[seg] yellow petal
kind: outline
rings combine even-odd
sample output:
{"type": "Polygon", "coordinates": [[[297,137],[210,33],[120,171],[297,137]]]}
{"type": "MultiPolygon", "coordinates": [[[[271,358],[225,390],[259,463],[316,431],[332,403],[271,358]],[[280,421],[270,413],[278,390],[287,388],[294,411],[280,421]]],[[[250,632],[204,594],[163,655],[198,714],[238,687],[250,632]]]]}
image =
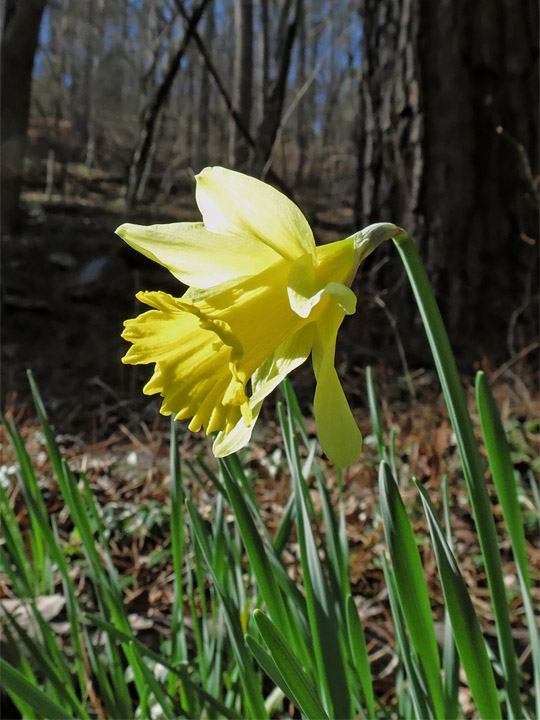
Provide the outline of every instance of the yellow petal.
{"type": "Polygon", "coordinates": [[[260,242],[257,238],[247,235],[217,235],[205,228],[204,223],[175,223],[146,226],[125,223],[115,231],[126,243],[150,259],[166,267],[177,279],[186,284],[198,288],[207,288],[241,276],[256,274],[280,258],[269,246],[260,242]]]}
{"type": "Polygon", "coordinates": [[[296,205],[280,192],[271,186],[244,174],[218,167],[210,167],[205,169],[197,176],[196,199],[206,227],[209,231],[220,234],[246,236],[254,238],[283,257],[291,261],[305,254],[315,255],[315,243],[311,229],[305,217],[296,205]]]}
{"type": "Polygon", "coordinates": [[[317,246],[316,251],[316,264],[318,275],[324,282],[335,281],[350,285],[352,279],[350,274],[355,268],[356,257],[353,237],[317,246]]]}
{"type": "Polygon", "coordinates": [[[311,352],[315,335],[315,327],[314,323],[309,323],[279,346],[264,362],[255,372],[252,377],[252,391],[251,402],[258,403],[270,394],[285,378],[291,372],[308,358],[311,352]]]}
{"type": "Polygon", "coordinates": [[[223,457],[229,455],[245,446],[250,440],[256,420],[258,416],[264,400],[286,376],[307,359],[312,349],[315,328],[313,323],[310,323],[280,345],[263,363],[255,372],[251,378],[252,388],[252,394],[250,400],[250,406],[253,418],[252,422],[248,426],[242,417],[231,433],[219,432],[213,444],[213,452],[216,457],[223,457]]]}
{"type": "Polygon", "coordinates": [[[356,307],[356,296],[345,283],[350,282],[355,264],[354,238],[349,238],[344,240],[317,247],[317,255],[315,261],[308,254],[297,259],[291,267],[288,278],[288,292],[291,308],[300,316],[306,318],[310,316],[312,310],[321,300],[325,295],[331,295],[346,314],[354,314],[356,307]]]}
{"type": "Polygon", "coordinates": [[[226,344],[232,347],[231,360],[243,381],[247,382],[255,372],[276,349],[295,334],[309,322],[299,317],[290,307],[286,285],[289,263],[281,260],[258,275],[250,278],[241,278],[236,284],[226,284],[214,289],[214,292],[206,291],[196,295],[194,300],[189,292],[179,302],[183,308],[199,317],[201,326],[212,331],[226,344]]]}
{"type": "Polygon", "coordinates": [[[252,408],[252,421],[248,426],[242,416],[235,427],[229,432],[222,431],[218,433],[213,443],[212,450],[215,457],[224,457],[236,452],[247,445],[252,435],[253,429],[263,403],[262,401],[252,408]]]}
{"type": "Polygon", "coordinates": [[[123,335],[132,345],[123,359],[124,363],[135,364],[156,363],[154,374],[143,390],[147,394],[161,394],[164,399],[160,411],[166,415],[174,413],[177,419],[191,418],[190,429],[197,430],[204,426],[206,433],[223,429],[230,430],[236,425],[243,412],[250,418],[249,402],[243,390],[244,384],[231,369],[231,346],[221,342],[214,332],[202,327],[198,317],[185,311],[180,300],[161,292],[138,294],[138,298],[156,309],[145,313],[134,319],[126,321],[123,335]]]}
{"type": "Polygon", "coordinates": [[[314,411],[318,434],[322,449],[330,460],[341,467],[352,465],[357,461],[362,449],[362,436],[352,414],[334,366],[335,348],[337,332],[344,317],[343,310],[330,302],[317,324],[317,335],[313,350],[313,361],[317,382],[314,400],[314,411]]]}

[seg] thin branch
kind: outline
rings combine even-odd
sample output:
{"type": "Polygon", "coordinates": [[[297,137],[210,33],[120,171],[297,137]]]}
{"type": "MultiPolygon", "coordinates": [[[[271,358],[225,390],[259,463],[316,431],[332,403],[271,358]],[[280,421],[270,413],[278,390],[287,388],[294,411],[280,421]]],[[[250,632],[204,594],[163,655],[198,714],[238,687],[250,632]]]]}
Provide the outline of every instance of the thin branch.
{"type": "MultiPolygon", "coordinates": [[[[215,82],[218,90],[222,97],[229,113],[236,124],[239,130],[251,147],[255,149],[256,143],[253,137],[249,131],[244,125],[240,116],[234,107],[231,97],[225,86],[213,61],[204,41],[196,29],[192,33],[192,37],[202,57],[207,70],[215,82]]],[[[268,176],[289,198],[293,199],[293,193],[282,178],[275,171],[269,170],[268,176]]],[[[176,7],[181,15],[186,19],[190,17],[185,8],[183,0],[175,0],[176,7]]]]}

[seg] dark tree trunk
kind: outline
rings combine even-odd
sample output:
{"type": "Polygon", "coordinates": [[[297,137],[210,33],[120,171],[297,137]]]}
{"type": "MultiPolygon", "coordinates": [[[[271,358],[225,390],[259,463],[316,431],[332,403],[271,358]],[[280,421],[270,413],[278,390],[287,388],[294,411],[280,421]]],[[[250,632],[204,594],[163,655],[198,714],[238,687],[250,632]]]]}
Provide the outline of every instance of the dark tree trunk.
{"type": "Polygon", "coordinates": [[[0,70],[1,122],[1,232],[7,234],[16,232],[19,228],[21,218],[20,197],[22,186],[30,103],[31,80],[35,54],[37,49],[41,19],[47,0],[20,0],[16,2],[7,2],[5,6],[4,24],[1,48],[0,70]]]}
{"type": "MultiPolygon", "coordinates": [[[[357,208],[357,225],[386,220],[403,225],[417,240],[455,346],[475,351],[514,352],[513,342],[525,344],[536,329],[535,314],[538,286],[538,165],[538,7],[535,0],[522,0],[516,4],[498,0],[453,0],[443,3],[430,0],[364,0],[361,12],[363,24],[361,98],[357,208]]],[[[398,284],[393,303],[405,328],[413,315],[409,290],[398,284]]],[[[388,287],[395,287],[399,263],[389,263],[381,280],[388,287]]]]}

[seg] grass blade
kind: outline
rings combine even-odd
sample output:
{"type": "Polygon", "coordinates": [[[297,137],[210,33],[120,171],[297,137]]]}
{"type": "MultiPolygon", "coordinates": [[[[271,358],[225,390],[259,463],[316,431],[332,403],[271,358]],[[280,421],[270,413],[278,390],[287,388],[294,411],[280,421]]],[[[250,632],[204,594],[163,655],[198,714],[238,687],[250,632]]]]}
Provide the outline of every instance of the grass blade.
{"type": "Polygon", "coordinates": [[[388,591],[391,610],[396,636],[396,641],[408,679],[408,692],[401,692],[401,699],[406,702],[409,697],[415,710],[418,720],[432,720],[436,716],[424,675],[419,671],[416,654],[410,651],[410,643],[406,635],[405,622],[399,602],[395,579],[388,567],[386,557],[383,553],[382,561],[385,580],[388,591]]]}
{"type": "Polygon", "coordinates": [[[496,720],[502,717],[492,668],[488,658],[484,640],[467,588],[446,539],[426,490],[417,483],[428,522],[446,604],[451,620],[456,645],[476,704],[481,717],[496,720]]]}
{"type": "Polygon", "coordinates": [[[272,619],[291,640],[291,633],[289,627],[289,617],[285,609],[283,598],[279,584],[274,576],[273,567],[268,557],[268,552],[256,527],[251,515],[238,486],[233,479],[226,463],[221,463],[222,474],[230,504],[233,509],[243,543],[247,553],[253,573],[257,579],[258,586],[272,619]]]}
{"type": "Polygon", "coordinates": [[[425,270],[413,240],[405,231],[399,230],[393,240],[405,267],[419,309],[435,363],[451,421],[456,437],[477,531],[493,606],[499,649],[504,670],[509,716],[520,720],[524,713],[520,695],[520,681],[510,621],[509,612],[495,525],[484,477],[483,465],[456,364],[442,318],[425,270]]]}
{"type": "Polygon", "coordinates": [[[9,693],[19,697],[24,698],[24,702],[33,708],[39,717],[46,718],[54,718],[60,720],[72,720],[73,715],[69,714],[59,705],[52,700],[47,694],[27,680],[24,675],[14,668],[6,661],[0,658],[0,673],[4,689],[9,693]]]}
{"type": "Polygon", "coordinates": [[[531,587],[527,560],[525,536],[513,467],[509,447],[496,403],[484,373],[478,372],[476,378],[476,396],[483,436],[493,479],[502,510],[516,562],[519,563],[522,575],[529,592],[531,587]]]}
{"type": "Polygon", "coordinates": [[[278,410],[283,430],[285,446],[293,483],[296,502],[296,520],[306,602],[319,679],[324,696],[328,714],[338,717],[349,717],[351,712],[351,702],[349,689],[347,684],[340,633],[336,618],[334,602],[327,584],[311,524],[311,518],[308,511],[309,493],[303,476],[295,433],[292,411],[285,418],[283,408],[279,406],[278,410]]]}
{"type": "Polygon", "coordinates": [[[381,510],[386,540],[392,564],[392,573],[394,578],[400,604],[411,639],[422,666],[430,691],[437,717],[444,718],[444,704],[438,648],[428,594],[422,565],[413,531],[395,479],[392,475],[389,465],[383,461],[380,466],[379,479],[381,510]]]}
{"type": "MultiPolygon", "coordinates": [[[[447,606],[445,606],[444,615],[444,632],[442,662],[443,666],[444,686],[444,693],[446,716],[447,720],[454,720],[458,717],[459,709],[459,672],[460,666],[459,655],[455,644],[452,626],[447,606]]],[[[452,550],[450,515],[449,509],[447,476],[445,475],[442,479],[441,487],[446,535],[448,545],[452,550]]]]}
{"type": "MultiPolygon", "coordinates": [[[[276,678],[280,687],[306,716],[315,720],[319,718],[328,718],[320,700],[316,689],[306,673],[298,659],[291,650],[288,642],[272,621],[259,610],[255,610],[254,616],[258,629],[268,648],[280,676],[276,678]]],[[[254,647],[252,641],[251,646],[252,652],[254,647]]]]}
{"type": "Polygon", "coordinates": [[[357,607],[352,596],[350,594],[347,598],[346,614],[347,624],[347,634],[351,650],[351,656],[354,660],[356,669],[360,680],[368,713],[368,717],[375,718],[374,694],[371,671],[363,627],[360,619],[357,607]]]}
{"type": "Polygon", "coordinates": [[[267,714],[262,694],[254,670],[251,657],[248,653],[243,636],[239,610],[232,601],[231,597],[227,595],[218,578],[212,566],[212,557],[211,548],[204,528],[203,521],[193,503],[188,500],[187,506],[195,536],[201,550],[209,572],[213,578],[215,587],[220,597],[222,604],[230,641],[240,670],[240,678],[245,689],[245,695],[246,703],[253,717],[266,718],[267,714]]]}
{"type": "Polygon", "coordinates": [[[368,404],[372,427],[376,438],[379,456],[380,461],[388,460],[384,437],[384,431],[380,411],[380,407],[374,382],[372,370],[371,366],[366,366],[366,380],[368,399],[368,404]]]}

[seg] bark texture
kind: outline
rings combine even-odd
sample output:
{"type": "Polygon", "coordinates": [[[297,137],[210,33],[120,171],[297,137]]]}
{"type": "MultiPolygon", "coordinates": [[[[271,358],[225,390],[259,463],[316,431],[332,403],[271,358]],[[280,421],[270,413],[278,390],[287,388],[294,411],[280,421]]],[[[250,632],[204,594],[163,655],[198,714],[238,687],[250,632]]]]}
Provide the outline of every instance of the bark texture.
{"type": "Polygon", "coordinates": [[[21,220],[20,197],[22,186],[30,104],[31,81],[35,55],[37,48],[42,15],[46,4],[46,0],[19,0],[19,2],[7,2],[5,8],[3,33],[0,57],[1,135],[1,233],[10,234],[18,231],[21,220]]]}
{"type": "MultiPolygon", "coordinates": [[[[473,3],[463,0],[363,0],[361,11],[364,31],[362,40],[363,70],[360,91],[359,171],[356,205],[358,226],[388,219],[405,227],[417,240],[454,344],[507,353],[528,342],[534,332],[538,289],[538,6],[535,0],[477,0],[473,3]]],[[[398,284],[394,304],[405,328],[415,314],[407,286],[398,284]]],[[[388,263],[381,281],[388,287],[396,287],[398,263],[388,263]]]]}
{"type": "MultiPolygon", "coordinates": [[[[243,125],[249,133],[251,125],[253,75],[253,0],[235,0],[234,10],[235,28],[234,80],[233,87],[233,104],[243,125]]],[[[230,144],[229,161],[231,166],[239,170],[249,171],[250,159],[250,149],[245,137],[238,127],[237,123],[232,118],[230,126],[230,144]]]]}

